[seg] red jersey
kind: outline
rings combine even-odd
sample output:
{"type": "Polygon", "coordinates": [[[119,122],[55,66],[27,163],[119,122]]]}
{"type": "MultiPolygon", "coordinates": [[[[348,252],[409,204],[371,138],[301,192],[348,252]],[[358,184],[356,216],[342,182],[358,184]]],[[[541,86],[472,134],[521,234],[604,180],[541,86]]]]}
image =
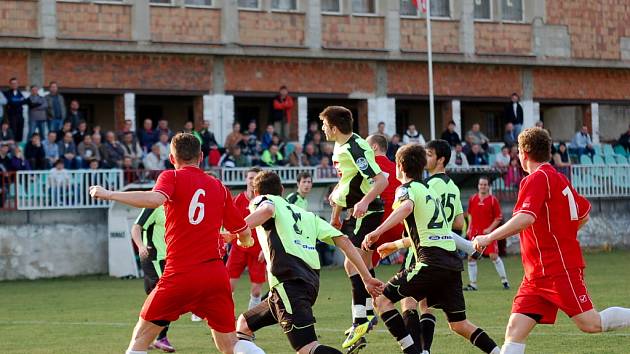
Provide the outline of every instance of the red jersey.
{"type": "Polygon", "coordinates": [[[470,237],[474,237],[478,235],[484,234],[484,230],[490,226],[495,220],[502,220],[502,214],[499,201],[493,195],[489,195],[482,199],[478,192],[469,198],[467,213],[470,215],[471,219],[470,225],[468,227],[467,235],[470,237]]]}
{"type": "Polygon", "coordinates": [[[388,185],[385,189],[380,195],[380,196],[383,201],[384,205],[385,216],[383,220],[385,220],[387,216],[391,214],[393,202],[394,202],[396,189],[401,185],[401,182],[397,180],[396,175],[396,167],[395,163],[390,160],[385,156],[375,156],[375,161],[382,171],[386,176],[388,181],[388,185]]]}
{"type": "Polygon", "coordinates": [[[190,165],[178,170],[168,170],[160,173],[153,190],[164,195],[168,200],[164,203],[166,216],[165,229],[165,239],[167,248],[166,265],[165,273],[169,268],[180,270],[195,266],[213,259],[220,259],[219,247],[224,243],[220,236],[220,229],[222,225],[230,232],[235,233],[243,231],[247,226],[239,211],[234,206],[231,195],[225,186],[217,179],[204,173],[201,169],[190,165]]]}
{"type": "Polygon", "coordinates": [[[525,272],[525,278],[530,280],[542,277],[568,273],[568,270],[582,269],[585,265],[577,236],[580,220],[587,216],[591,208],[590,203],[582,196],[577,193],[564,175],[556,171],[550,164],[546,163],[521,181],[517,202],[514,209],[514,215],[521,213],[527,213],[535,218],[535,222],[520,233],[521,256],[525,272]]]}
{"type": "MultiPolygon", "coordinates": [[[[243,218],[247,217],[250,213],[249,206],[250,201],[247,197],[246,191],[243,191],[235,197],[234,202],[235,207],[243,218]]],[[[254,240],[254,244],[252,247],[246,248],[237,245],[237,241],[236,239],[232,241],[232,247],[236,247],[245,252],[254,254],[256,257],[260,253],[261,249],[260,245],[258,241],[255,229],[251,229],[252,237],[254,240]]]]}

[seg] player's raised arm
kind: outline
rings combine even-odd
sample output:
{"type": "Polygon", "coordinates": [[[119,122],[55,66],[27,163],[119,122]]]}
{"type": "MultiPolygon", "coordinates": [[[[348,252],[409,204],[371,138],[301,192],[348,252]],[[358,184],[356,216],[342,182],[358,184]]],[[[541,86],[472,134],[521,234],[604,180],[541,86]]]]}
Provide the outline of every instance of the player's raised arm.
{"type": "MultiPolygon", "coordinates": [[[[256,209],[245,218],[246,223],[247,221],[248,228],[252,229],[262,225],[268,220],[273,217],[275,210],[275,206],[271,203],[262,201],[255,207],[256,209]]],[[[253,201],[254,205],[260,197],[259,197],[253,201]]]]}
{"type": "Polygon", "coordinates": [[[151,191],[131,191],[123,192],[111,191],[99,186],[91,186],[89,189],[90,196],[96,199],[117,201],[124,204],[139,208],[156,208],[165,203],[167,199],[162,193],[151,191]]]}

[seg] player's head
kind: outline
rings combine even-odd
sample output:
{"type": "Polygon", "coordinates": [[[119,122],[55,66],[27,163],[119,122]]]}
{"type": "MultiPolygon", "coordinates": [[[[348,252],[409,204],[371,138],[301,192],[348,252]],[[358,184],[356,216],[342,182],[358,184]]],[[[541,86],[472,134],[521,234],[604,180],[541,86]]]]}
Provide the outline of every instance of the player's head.
{"type": "Polygon", "coordinates": [[[540,128],[534,127],[523,130],[518,136],[518,140],[519,160],[520,158],[522,168],[527,172],[531,173],[529,167],[529,163],[533,163],[537,164],[547,162],[551,159],[551,150],[552,140],[547,130],[540,128]]]}
{"type": "Polygon", "coordinates": [[[302,196],[306,195],[311,192],[312,186],[312,177],[310,173],[308,172],[302,172],[297,175],[297,187],[298,191],[302,196]]]}
{"type": "Polygon", "coordinates": [[[253,187],[253,183],[254,179],[258,173],[262,171],[262,169],[258,167],[253,167],[249,169],[245,172],[245,177],[247,192],[253,194],[254,190],[253,187]]]}
{"type": "Polygon", "coordinates": [[[341,134],[352,134],[353,119],[351,111],[344,107],[340,106],[329,106],[320,113],[319,117],[323,124],[322,128],[328,141],[334,141],[337,136],[341,134]]]}
{"type": "Polygon", "coordinates": [[[282,195],[283,191],[283,187],[279,176],[275,172],[266,170],[257,174],[253,182],[254,193],[256,196],[261,195],[274,195],[278,196],[282,195]]]}
{"type": "Polygon", "coordinates": [[[427,162],[425,149],[420,144],[415,143],[411,144],[407,144],[401,147],[396,153],[396,178],[402,182],[405,178],[417,181],[421,181],[422,179],[423,172],[427,162]]]}
{"type": "Polygon", "coordinates": [[[426,149],[427,163],[426,167],[429,173],[437,172],[441,172],[444,170],[450,159],[451,153],[451,149],[449,144],[447,141],[440,139],[429,141],[426,145],[426,149]]]}
{"type": "Polygon", "coordinates": [[[369,136],[368,136],[366,140],[376,155],[385,155],[387,152],[388,143],[386,137],[380,134],[374,134],[369,136]]]}
{"type": "Polygon", "coordinates": [[[189,133],[179,133],[172,138],[170,145],[170,149],[169,160],[175,167],[177,169],[184,166],[191,165],[198,166],[203,157],[203,155],[199,141],[195,136],[189,133]]]}
{"type": "Polygon", "coordinates": [[[478,190],[480,194],[485,195],[489,194],[490,188],[489,181],[489,177],[484,175],[483,175],[479,177],[478,182],[478,190]]]}

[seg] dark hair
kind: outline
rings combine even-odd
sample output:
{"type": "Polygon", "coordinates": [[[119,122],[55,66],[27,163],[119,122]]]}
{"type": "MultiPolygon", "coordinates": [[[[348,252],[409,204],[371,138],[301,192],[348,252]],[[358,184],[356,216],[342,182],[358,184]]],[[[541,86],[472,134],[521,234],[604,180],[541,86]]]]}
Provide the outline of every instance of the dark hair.
{"type": "Polygon", "coordinates": [[[427,162],[425,149],[420,144],[414,143],[403,145],[396,153],[396,163],[401,166],[402,170],[407,177],[420,182],[422,179],[423,172],[427,162]]]}
{"type": "Polygon", "coordinates": [[[335,127],[343,134],[348,134],[352,133],[353,119],[351,111],[344,107],[340,106],[328,106],[321,112],[319,116],[322,121],[326,121],[330,126],[335,127]]]}
{"type": "Polygon", "coordinates": [[[256,167],[252,167],[247,170],[246,173],[247,174],[254,172],[255,173],[259,173],[263,171],[260,167],[254,166],[256,167]]]}
{"type": "Polygon", "coordinates": [[[9,83],[13,81],[17,81],[17,78],[16,77],[12,77],[9,79],[9,83]]]}
{"type": "Polygon", "coordinates": [[[71,125],[72,121],[73,120],[68,119],[65,119],[63,122],[63,125],[70,123],[71,125]]]}
{"type": "Polygon", "coordinates": [[[0,124],[1,125],[3,125],[7,124],[5,125],[10,125],[9,121],[6,119],[4,119],[0,124]]]}
{"type": "Polygon", "coordinates": [[[431,149],[435,151],[436,156],[436,160],[439,160],[440,158],[444,158],[443,166],[445,166],[449,163],[451,155],[451,149],[449,144],[446,140],[439,139],[429,141],[426,145],[426,149],[431,149]]]}
{"type": "Polygon", "coordinates": [[[58,85],[57,81],[53,81],[55,80],[49,82],[49,86],[54,85],[52,84],[58,85]]]}
{"type": "Polygon", "coordinates": [[[64,160],[62,159],[58,159],[54,162],[53,166],[55,166],[60,165],[58,164],[64,165],[64,160]]]}
{"type": "Polygon", "coordinates": [[[503,149],[507,149],[510,150],[511,149],[510,145],[506,144],[501,147],[501,152],[503,149]]]}
{"type": "Polygon", "coordinates": [[[522,131],[518,138],[518,149],[526,152],[531,159],[536,162],[545,162],[550,160],[552,142],[548,132],[544,129],[536,127],[528,128],[522,131]]]}
{"type": "MultiPolygon", "coordinates": [[[[36,136],[41,138],[40,134],[38,132],[34,132],[31,136],[31,139],[36,136]]],[[[4,122],[3,123],[4,125],[4,122]]]]}
{"type": "Polygon", "coordinates": [[[279,90],[284,90],[282,89],[288,90],[287,86],[285,85],[281,85],[283,86],[280,86],[279,90]]]}
{"type": "Polygon", "coordinates": [[[254,192],[260,195],[265,195],[267,194],[279,196],[282,194],[282,186],[280,178],[275,172],[266,170],[257,174],[253,182],[253,186],[254,192]]]}
{"type": "Polygon", "coordinates": [[[486,180],[489,184],[490,182],[490,178],[486,175],[480,175],[478,179],[478,183],[481,180],[486,180]]]}
{"type": "Polygon", "coordinates": [[[377,125],[377,126],[384,125],[385,125],[385,122],[384,121],[380,121],[377,125]]]}
{"type": "Polygon", "coordinates": [[[388,147],[388,143],[386,137],[380,134],[374,134],[369,136],[368,136],[367,140],[370,145],[373,144],[377,144],[380,150],[386,152],[388,147]]]}
{"type": "Polygon", "coordinates": [[[454,121],[452,120],[450,120],[447,125],[456,125],[454,121]]]}
{"type": "Polygon", "coordinates": [[[180,161],[185,162],[191,162],[195,161],[198,157],[201,150],[200,144],[197,138],[193,135],[189,133],[178,133],[172,138],[171,144],[174,148],[175,154],[175,158],[180,161]]]}
{"type": "Polygon", "coordinates": [[[302,172],[298,174],[296,180],[297,178],[297,183],[300,183],[302,179],[309,178],[313,179],[312,178],[311,174],[308,172],[302,172]]]}

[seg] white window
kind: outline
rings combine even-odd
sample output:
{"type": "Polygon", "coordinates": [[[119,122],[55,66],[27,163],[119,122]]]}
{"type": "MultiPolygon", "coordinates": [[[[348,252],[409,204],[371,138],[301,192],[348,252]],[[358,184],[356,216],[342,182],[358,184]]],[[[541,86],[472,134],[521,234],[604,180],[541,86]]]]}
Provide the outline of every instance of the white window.
{"type": "Polygon", "coordinates": [[[450,0],[432,0],[431,2],[430,0],[430,5],[431,17],[451,18],[450,17],[450,0]]]}
{"type": "Polygon", "coordinates": [[[416,6],[414,4],[412,0],[400,0],[400,15],[403,16],[417,16],[418,14],[418,10],[416,6]]]}
{"type": "Polygon", "coordinates": [[[501,0],[502,19],[508,21],[523,21],[523,4],[522,0],[501,0]]]}
{"type": "Polygon", "coordinates": [[[352,13],[363,14],[376,14],[376,1],[374,0],[352,0],[352,13]]]}
{"type": "Polygon", "coordinates": [[[238,7],[241,8],[259,9],[259,1],[257,0],[238,0],[238,7]]]}
{"type": "Polygon", "coordinates": [[[341,13],[341,7],[340,0],[321,0],[321,10],[322,12],[335,13],[341,13]]]}
{"type": "Polygon", "coordinates": [[[212,0],[185,0],[185,5],[198,6],[204,6],[208,7],[212,6],[212,0]]]}
{"type": "Polygon", "coordinates": [[[474,19],[490,20],[492,19],[491,10],[491,0],[474,0],[474,19]]]}
{"type": "Polygon", "coordinates": [[[297,10],[297,0],[272,0],[271,8],[274,10],[294,11],[297,10]]]}
{"type": "Polygon", "coordinates": [[[155,4],[165,4],[169,5],[173,2],[170,0],[149,0],[150,3],[155,4]]]}

